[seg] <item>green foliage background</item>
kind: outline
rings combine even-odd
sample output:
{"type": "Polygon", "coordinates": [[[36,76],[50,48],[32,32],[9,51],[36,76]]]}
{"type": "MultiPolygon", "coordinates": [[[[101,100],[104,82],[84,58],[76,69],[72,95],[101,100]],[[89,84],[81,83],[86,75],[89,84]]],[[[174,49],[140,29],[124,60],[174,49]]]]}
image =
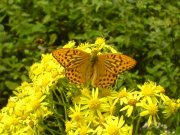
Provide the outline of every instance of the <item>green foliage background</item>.
{"type": "Polygon", "coordinates": [[[133,57],[137,60],[138,64],[130,73],[126,73],[120,76],[119,86],[124,85],[130,85],[134,86],[139,83],[149,80],[154,81],[163,86],[170,97],[179,98],[180,78],[180,11],[180,1],[176,0],[171,1],[167,0],[94,0],[90,1],[86,0],[50,0],[1,0],[0,3],[0,106],[5,105],[12,90],[16,88],[23,81],[28,81],[28,70],[30,65],[39,60],[42,53],[50,52],[58,46],[63,45],[70,40],[74,40],[78,42],[94,42],[97,37],[102,36],[106,39],[108,44],[114,45],[121,52],[133,57]]]}

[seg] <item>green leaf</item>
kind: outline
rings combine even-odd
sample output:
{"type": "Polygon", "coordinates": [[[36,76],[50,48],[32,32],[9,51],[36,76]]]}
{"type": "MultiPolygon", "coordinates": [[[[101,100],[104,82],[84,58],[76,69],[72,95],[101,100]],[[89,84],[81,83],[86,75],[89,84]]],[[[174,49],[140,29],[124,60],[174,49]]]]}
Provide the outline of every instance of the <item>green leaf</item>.
{"type": "Polygon", "coordinates": [[[10,90],[15,90],[16,87],[18,87],[18,84],[15,82],[10,81],[6,81],[5,84],[10,90]]]}

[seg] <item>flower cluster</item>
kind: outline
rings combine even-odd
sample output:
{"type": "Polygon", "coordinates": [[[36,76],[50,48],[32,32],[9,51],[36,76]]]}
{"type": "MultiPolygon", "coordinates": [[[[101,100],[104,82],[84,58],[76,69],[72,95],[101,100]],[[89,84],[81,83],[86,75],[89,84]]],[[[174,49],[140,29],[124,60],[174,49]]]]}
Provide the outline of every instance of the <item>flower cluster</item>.
{"type": "Polygon", "coordinates": [[[62,73],[62,69],[60,66],[52,56],[53,55],[47,54],[49,55],[44,55],[43,54],[41,63],[36,63],[31,66],[29,73],[30,78],[32,81],[31,83],[25,82],[21,83],[23,84],[14,90],[14,96],[11,96],[8,101],[7,106],[1,109],[0,112],[0,134],[9,135],[9,134],[18,135],[35,134],[38,132],[44,131],[43,130],[38,124],[39,120],[44,118],[53,113],[49,110],[47,99],[46,97],[50,94],[50,86],[55,85],[59,78],[63,77],[62,73]]]}
{"type": "MultiPolygon", "coordinates": [[[[148,127],[152,125],[158,127],[157,122],[159,122],[159,111],[163,109],[164,118],[167,118],[176,113],[180,105],[178,100],[172,100],[165,95],[165,91],[162,86],[158,85],[152,81],[148,81],[142,85],[138,85],[139,90],[128,91],[126,88],[121,89],[118,91],[110,90],[108,95],[102,97],[102,93],[98,88],[90,90],[84,94],[84,88],[82,89],[82,93],[80,97],[80,101],[76,101],[70,109],[69,116],[70,120],[66,121],[66,132],[70,135],[77,135],[79,134],[84,135],[89,133],[93,133],[99,135],[105,134],[110,135],[129,135],[133,133],[136,126],[141,126],[137,124],[138,119],[143,119],[148,122],[146,123],[148,127]]],[[[88,90],[86,87],[86,91],[88,90]]]]}
{"type": "MultiPolygon", "coordinates": [[[[65,120],[65,132],[69,135],[85,135],[89,134],[104,135],[129,135],[135,132],[139,127],[140,120],[145,120],[148,127],[152,125],[157,126],[157,124],[160,120],[159,115],[160,111],[164,114],[164,118],[168,118],[176,113],[180,107],[180,100],[174,100],[165,95],[165,91],[163,87],[153,82],[149,81],[142,85],[138,85],[138,89],[132,90],[128,90],[124,88],[118,90],[110,89],[103,89],[77,86],[75,90],[79,90],[79,94],[74,94],[70,89],[68,92],[66,87],[66,101],[73,101],[68,103],[63,102],[64,106],[71,105],[68,112],[64,118],[69,118],[64,120],[58,120],[63,123],[65,120]]],[[[42,59],[40,63],[36,63],[31,66],[29,73],[29,76],[32,82],[24,82],[14,91],[14,95],[9,98],[7,106],[0,110],[0,134],[5,135],[13,134],[14,135],[38,134],[43,133],[44,129],[39,125],[39,121],[53,114],[50,106],[55,102],[52,101],[51,90],[56,86],[59,79],[65,77],[64,72],[64,68],[55,60],[51,54],[46,55],[42,55],[42,59]]],[[[109,52],[116,53],[117,51],[110,46],[105,44],[105,40],[102,38],[97,38],[94,44],[85,43],[78,46],[77,48],[90,53],[93,48],[102,49],[109,52]]],[[[75,41],[71,41],[63,47],[66,48],[75,48],[75,41]]],[[[75,87],[71,87],[72,90],[75,87]]],[[[55,124],[60,125],[60,124],[54,123],[55,124]]]]}

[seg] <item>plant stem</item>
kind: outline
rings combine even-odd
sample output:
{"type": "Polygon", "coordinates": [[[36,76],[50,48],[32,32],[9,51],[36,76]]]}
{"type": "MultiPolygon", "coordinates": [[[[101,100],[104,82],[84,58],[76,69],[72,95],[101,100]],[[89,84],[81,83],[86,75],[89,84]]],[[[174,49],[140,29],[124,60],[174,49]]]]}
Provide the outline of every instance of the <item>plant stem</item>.
{"type": "Polygon", "coordinates": [[[139,117],[136,125],[134,135],[138,135],[138,131],[140,122],[141,121],[141,117],[139,117]]]}

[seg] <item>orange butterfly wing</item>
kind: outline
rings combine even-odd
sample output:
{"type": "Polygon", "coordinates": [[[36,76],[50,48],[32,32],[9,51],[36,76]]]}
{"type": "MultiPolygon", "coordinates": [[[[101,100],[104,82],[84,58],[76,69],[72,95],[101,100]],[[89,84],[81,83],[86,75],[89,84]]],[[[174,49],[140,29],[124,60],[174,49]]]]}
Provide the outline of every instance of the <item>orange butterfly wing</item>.
{"type": "Polygon", "coordinates": [[[97,55],[97,63],[95,63],[94,68],[92,80],[92,84],[97,87],[100,87],[105,88],[110,86],[113,85],[116,79],[118,74],[131,68],[136,65],[136,61],[130,57],[122,54],[118,54],[108,53],[109,54],[105,54],[97,55]]]}
{"type": "Polygon", "coordinates": [[[111,53],[98,55],[92,58],[90,54],[83,51],[77,49],[63,48],[64,49],[59,49],[52,52],[52,53],[54,57],[65,69],[65,73],[67,78],[72,82],[78,84],[85,84],[89,81],[91,80],[92,85],[96,87],[105,88],[106,88],[114,84],[118,74],[133,67],[136,63],[136,61],[130,57],[127,56],[122,54],[118,54],[111,53]]]}
{"type": "Polygon", "coordinates": [[[67,78],[72,82],[78,84],[83,84],[87,83],[90,79],[90,77],[92,73],[92,69],[91,62],[90,63],[91,56],[90,54],[83,51],[77,49],[63,48],[61,49],[59,49],[52,52],[53,57],[65,68],[65,73],[67,78]]]}

